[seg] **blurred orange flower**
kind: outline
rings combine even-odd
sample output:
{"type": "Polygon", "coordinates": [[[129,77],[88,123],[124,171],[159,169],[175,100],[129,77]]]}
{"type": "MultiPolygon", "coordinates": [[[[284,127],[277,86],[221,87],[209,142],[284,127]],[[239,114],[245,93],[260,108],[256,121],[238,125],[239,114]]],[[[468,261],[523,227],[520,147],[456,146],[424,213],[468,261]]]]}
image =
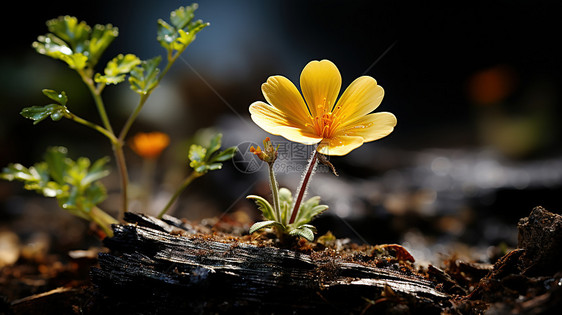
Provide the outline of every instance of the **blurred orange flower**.
{"type": "Polygon", "coordinates": [[[362,76],[353,81],[336,102],[341,86],[341,76],[337,67],[330,60],[310,61],[302,71],[300,81],[303,97],[293,83],[283,76],[271,76],[262,86],[262,92],[268,103],[258,101],[251,104],[249,110],[253,121],[264,130],[275,135],[280,135],[291,141],[302,143],[307,145],[318,144],[317,151],[326,155],[344,155],[365,143],[379,139],[386,136],[392,132],[397,122],[396,118],[392,113],[386,112],[372,113],[381,103],[384,93],[383,89],[377,83],[375,79],[369,76],[362,76]]]}
{"type": "Polygon", "coordinates": [[[504,65],[500,65],[475,73],[469,78],[468,85],[468,90],[470,98],[478,104],[485,105],[495,104],[504,100],[512,93],[515,87],[516,80],[515,73],[512,68],[504,65]]]}
{"type": "Polygon", "coordinates": [[[135,135],[130,146],[139,156],[150,159],[158,157],[161,153],[169,144],[170,140],[168,135],[164,133],[160,132],[156,132],[144,133],[140,132],[135,135]]]}

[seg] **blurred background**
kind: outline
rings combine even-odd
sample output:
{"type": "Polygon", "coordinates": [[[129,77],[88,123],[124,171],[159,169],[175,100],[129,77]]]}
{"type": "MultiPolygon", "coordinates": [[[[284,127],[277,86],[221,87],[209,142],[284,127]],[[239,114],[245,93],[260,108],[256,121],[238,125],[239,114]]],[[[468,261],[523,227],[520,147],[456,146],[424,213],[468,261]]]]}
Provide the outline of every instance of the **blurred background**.
{"type": "MultiPolygon", "coordinates": [[[[260,87],[270,75],[280,74],[298,83],[301,70],[310,60],[329,59],[339,67],[343,80],[342,89],[362,74],[373,76],[385,90],[385,97],[378,111],[390,111],[399,118],[395,132],[382,140],[364,145],[347,156],[330,159],[341,175],[337,177],[320,167],[310,186],[309,195],[320,195],[331,209],[315,222],[321,235],[330,229],[336,236],[367,243],[402,243],[420,260],[431,259],[437,253],[477,248],[482,260],[491,259],[490,246],[516,247],[516,222],[538,205],[561,214],[562,163],[560,118],[561,50],[555,30],[561,29],[561,21],[550,1],[472,1],[462,4],[436,0],[425,4],[393,1],[343,1],[249,0],[235,1],[201,0],[195,17],[212,24],[199,34],[151,97],[130,134],[142,131],[163,131],[173,140],[159,160],[150,210],[135,202],[132,210],[156,213],[188,170],[186,163],[188,144],[205,136],[204,127],[224,133],[224,146],[239,146],[240,152],[231,164],[196,181],[182,196],[171,214],[196,220],[212,216],[233,218],[246,223],[260,218],[256,207],[245,200],[246,194],[269,194],[266,172],[247,150],[267,135],[249,120],[248,105],[263,98],[260,87]]],[[[23,107],[48,104],[40,89],[66,90],[69,108],[78,115],[99,121],[92,99],[76,73],[61,62],[36,53],[30,43],[47,32],[45,21],[63,15],[73,15],[91,25],[112,23],[121,31],[98,65],[101,72],[106,61],[121,53],[133,53],[143,59],[165,54],[156,39],[156,19],[169,20],[169,12],[191,2],[177,1],[101,1],[86,4],[77,1],[17,2],[1,21],[4,30],[0,62],[0,167],[16,161],[28,166],[40,160],[46,148],[53,145],[68,146],[72,157],[87,156],[93,159],[113,154],[103,136],[69,121],[52,122],[48,119],[36,126],[18,114],[23,107]]],[[[20,228],[37,229],[54,220],[53,215],[65,215],[53,201],[42,199],[22,190],[20,183],[0,182],[0,215],[4,225],[16,222],[20,228]],[[43,207],[48,211],[33,219],[20,219],[26,213],[39,213],[43,207]]],[[[104,99],[115,130],[119,130],[138,99],[125,83],[105,88],[104,99]]],[[[298,184],[307,155],[287,155],[277,163],[280,185],[294,189],[298,184]]],[[[110,194],[104,208],[116,212],[118,187],[116,177],[105,180],[110,194]]],[[[140,180],[141,159],[127,148],[132,184],[140,180]]],[[[305,150],[274,136],[273,140],[291,150],[305,150]]]]}

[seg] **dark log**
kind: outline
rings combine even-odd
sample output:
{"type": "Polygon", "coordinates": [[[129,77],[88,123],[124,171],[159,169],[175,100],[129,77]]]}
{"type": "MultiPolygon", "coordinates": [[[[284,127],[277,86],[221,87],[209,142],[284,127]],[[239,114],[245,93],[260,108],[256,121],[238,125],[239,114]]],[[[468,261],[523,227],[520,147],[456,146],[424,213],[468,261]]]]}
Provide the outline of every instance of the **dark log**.
{"type": "Polygon", "coordinates": [[[91,277],[101,296],[99,305],[108,305],[113,313],[169,313],[196,314],[201,313],[284,314],[305,313],[344,314],[381,311],[394,311],[416,313],[441,313],[449,304],[449,296],[434,289],[434,284],[411,271],[374,267],[364,263],[345,261],[334,254],[329,257],[273,247],[254,245],[236,238],[219,241],[208,235],[197,233],[193,228],[169,216],[162,220],[140,214],[128,213],[125,220],[131,224],[114,226],[114,236],[103,241],[111,252],[99,254],[99,268],[92,269],[91,277]]]}
{"type": "Polygon", "coordinates": [[[550,275],[556,272],[562,272],[562,215],[553,213],[539,206],[533,209],[528,217],[520,219],[518,226],[518,247],[525,249],[522,259],[524,263],[525,267],[524,273],[530,275],[550,275]]]}

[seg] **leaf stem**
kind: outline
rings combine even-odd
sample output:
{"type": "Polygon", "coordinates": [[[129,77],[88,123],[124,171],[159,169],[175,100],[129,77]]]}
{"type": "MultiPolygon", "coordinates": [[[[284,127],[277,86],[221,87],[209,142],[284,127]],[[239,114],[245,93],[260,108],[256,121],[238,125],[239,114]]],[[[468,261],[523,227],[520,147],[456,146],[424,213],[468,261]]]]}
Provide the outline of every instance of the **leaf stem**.
{"type": "MultiPolygon", "coordinates": [[[[134,121],[135,121],[144,105],[154,89],[154,88],[141,95],[138,105],[135,109],[131,114],[127,120],[119,135],[119,140],[124,142],[124,140],[134,121]]],[[[174,56],[169,52],[167,58],[168,62],[166,66],[162,71],[159,76],[157,85],[159,85],[161,80],[168,71],[179,56],[179,53],[174,56]]]]}
{"type": "Polygon", "coordinates": [[[128,132],[130,129],[133,123],[136,119],[147,100],[149,96],[151,91],[146,94],[142,94],[140,98],[139,102],[135,109],[131,114],[127,120],[121,131],[119,135],[119,141],[124,142],[128,132]]]}
{"type": "MultiPolygon", "coordinates": [[[[112,141],[112,147],[116,160],[121,180],[122,200],[122,205],[119,214],[120,221],[124,216],[124,212],[126,212],[128,208],[128,173],[123,150],[123,139],[119,138],[115,141],[112,141]]],[[[101,85],[96,88],[96,87],[92,78],[91,71],[86,72],[83,70],[77,70],[83,81],[89,89],[94,100],[102,122],[107,132],[113,135],[115,139],[115,135],[106,112],[103,100],[101,96],[101,92],[106,85],[101,85]]]]}
{"type": "Polygon", "coordinates": [[[118,224],[119,222],[114,218],[101,209],[95,206],[90,210],[89,215],[92,221],[94,221],[105,233],[108,237],[112,237],[113,236],[113,232],[111,228],[112,223],[113,224],[118,224]]]}
{"type": "Polygon", "coordinates": [[[95,87],[93,79],[89,76],[82,70],[77,70],[82,79],[89,89],[93,97],[99,114],[103,124],[105,128],[112,133],[114,133],[108,117],[106,112],[105,107],[103,100],[101,96],[101,92],[102,88],[99,89],[95,87]]]}
{"type": "Polygon", "coordinates": [[[297,197],[294,205],[289,223],[290,224],[294,223],[295,220],[308,185],[310,179],[314,169],[315,169],[317,162],[318,151],[315,149],[310,160],[299,188],[297,197]]]}
{"type": "Polygon", "coordinates": [[[277,223],[278,222],[284,224],[284,222],[281,222],[281,215],[279,203],[278,190],[279,190],[277,181],[276,180],[273,167],[274,163],[267,163],[268,165],[269,173],[269,177],[272,194],[273,206],[275,213],[277,223]]]}
{"type": "Polygon", "coordinates": [[[104,128],[103,127],[91,122],[84,119],[70,112],[67,112],[68,118],[69,118],[76,122],[91,128],[101,133],[107,137],[112,143],[118,143],[119,141],[115,136],[115,135],[104,128]]]}
{"type": "Polygon", "coordinates": [[[112,146],[118,167],[119,172],[121,181],[121,185],[122,193],[121,192],[122,203],[121,201],[122,206],[119,212],[119,220],[122,220],[124,216],[124,213],[128,211],[128,185],[129,183],[127,166],[125,160],[125,156],[123,150],[123,146],[122,142],[118,142],[120,143],[116,143],[112,146]]]}
{"type": "Polygon", "coordinates": [[[187,177],[186,177],[182,184],[174,194],[163,209],[161,211],[158,215],[157,217],[160,218],[166,213],[174,202],[190,183],[197,178],[202,176],[205,173],[196,172],[198,171],[194,171],[187,177]]]}

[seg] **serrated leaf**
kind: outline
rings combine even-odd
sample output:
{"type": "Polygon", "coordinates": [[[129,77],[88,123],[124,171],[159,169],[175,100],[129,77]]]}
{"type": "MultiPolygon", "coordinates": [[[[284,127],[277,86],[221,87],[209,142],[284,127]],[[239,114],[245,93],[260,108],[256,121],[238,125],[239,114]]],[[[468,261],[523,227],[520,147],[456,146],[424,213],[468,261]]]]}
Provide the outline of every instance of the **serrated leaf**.
{"type": "Polygon", "coordinates": [[[142,95],[149,93],[153,89],[158,85],[159,81],[159,75],[160,71],[157,67],[161,60],[160,56],[144,61],[142,61],[140,65],[136,67],[130,72],[129,81],[133,90],[138,93],[142,95]]]}
{"type": "Polygon", "coordinates": [[[37,41],[33,42],[32,47],[35,48],[38,53],[52,57],[59,60],[61,55],[72,55],[73,52],[69,45],[61,39],[57,37],[52,34],[46,34],[48,35],[38,37],[37,41]]]}
{"type": "Polygon", "coordinates": [[[42,194],[47,197],[55,197],[60,190],[60,188],[58,184],[49,181],[49,177],[46,165],[46,163],[37,163],[29,168],[27,168],[20,164],[16,163],[17,164],[11,164],[4,168],[2,173],[0,174],[0,178],[11,181],[17,180],[23,182],[25,190],[31,190],[42,194]]]}
{"type": "Polygon", "coordinates": [[[181,7],[171,12],[170,16],[170,20],[173,26],[177,29],[182,29],[187,26],[189,22],[193,19],[194,15],[194,12],[198,7],[199,6],[195,3],[190,6],[181,7]]]}
{"type": "Polygon", "coordinates": [[[190,147],[188,154],[188,157],[191,162],[196,162],[201,163],[205,161],[207,152],[207,149],[200,145],[196,144],[192,144],[190,147]]]}
{"type": "Polygon", "coordinates": [[[263,217],[268,220],[275,220],[275,216],[273,207],[272,206],[267,200],[260,196],[256,195],[249,195],[245,198],[254,200],[254,201],[258,207],[258,208],[262,213],[263,217]]]}
{"type": "Polygon", "coordinates": [[[93,68],[97,63],[99,59],[107,48],[118,35],[118,28],[110,24],[102,25],[96,24],[91,34],[89,41],[88,49],[89,53],[88,60],[89,65],[93,68]]]}
{"type": "Polygon", "coordinates": [[[80,53],[74,53],[76,54],[68,55],[61,55],[57,58],[66,62],[70,68],[78,70],[80,70],[85,69],[88,58],[84,54],[80,53]]]}
{"type": "Polygon", "coordinates": [[[78,22],[78,18],[71,16],[61,16],[61,17],[47,21],[47,26],[49,31],[70,45],[70,47],[74,52],[79,53],[86,51],[87,48],[86,43],[92,29],[84,21],[78,22]]]}
{"type": "Polygon", "coordinates": [[[171,44],[177,40],[178,34],[175,28],[160,18],[157,22],[157,40],[161,45],[163,47],[167,50],[172,50],[171,44]]]}
{"type": "Polygon", "coordinates": [[[66,105],[68,99],[66,94],[64,91],[58,92],[53,90],[47,89],[43,89],[42,92],[43,94],[53,100],[62,105],[66,105]]]}
{"type": "Polygon", "coordinates": [[[97,73],[95,76],[95,82],[101,82],[107,84],[117,84],[125,80],[125,75],[130,72],[133,68],[141,63],[140,59],[134,55],[130,54],[124,55],[120,54],[107,63],[106,67],[104,70],[104,75],[97,73]]]}
{"type": "Polygon", "coordinates": [[[28,169],[20,164],[9,164],[0,175],[2,179],[23,181],[25,189],[37,191],[47,197],[56,197],[61,207],[80,217],[91,220],[88,214],[94,206],[103,201],[107,196],[105,188],[98,180],[109,174],[105,167],[109,159],[102,158],[91,164],[89,158],[81,157],[74,161],[67,157],[67,150],[63,147],[50,147],[45,154],[45,161],[38,163],[28,169]]]}
{"type": "Polygon", "coordinates": [[[275,221],[259,221],[261,222],[257,222],[251,226],[249,230],[249,234],[251,234],[261,229],[271,227],[279,227],[283,229],[285,228],[279,223],[275,221]]]}
{"type": "Polygon", "coordinates": [[[294,236],[298,236],[302,237],[311,242],[314,240],[314,233],[310,228],[303,226],[302,226],[298,228],[290,231],[289,234],[289,235],[294,236]]]}
{"type": "Polygon", "coordinates": [[[303,203],[300,208],[294,223],[295,226],[300,226],[309,222],[313,220],[317,216],[324,212],[324,211],[328,209],[328,205],[319,205],[320,197],[316,196],[312,197],[303,203]]]}
{"type": "Polygon", "coordinates": [[[43,120],[50,116],[53,121],[57,121],[64,117],[68,112],[66,106],[55,104],[51,104],[44,106],[35,106],[23,108],[20,114],[24,117],[29,119],[34,120],[33,124],[37,124],[43,120]]]}
{"type": "Polygon", "coordinates": [[[118,36],[118,29],[110,24],[106,25],[96,25],[92,28],[83,21],[79,22],[76,17],[68,16],[61,16],[61,17],[47,21],[47,27],[51,33],[41,36],[33,43],[33,47],[41,54],[65,61],[71,68],[79,70],[86,68],[86,67],[93,68],[97,63],[102,54],[113,40],[118,36]]]}
{"type": "Polygon", "coordinates": [[[99,74],[101,73],[96,73],[94,77],[94,81],[98,83],[103,83],[109,85],[109,84],[113,84],[115,85],[120,83],[124,81],[126,76],[125,74],[112,76],[104,75],[99,74]]]}
{"type": "Polygon", "coordinates": [[[197,9],[197,4],[192,4],[194,5],[179,8],[171,13],[170,18],[171,24],[168,23],[161,19],[158,20],[158,34],[157,39],[164,48],[170,53],[175,50],[181,53],[182,51],[186,49],[189,44],[195,40],[196,34],[210,24],[208,23],[204,23],[200,20],[192,22],[194,16],[193,12],[197,9]]]}

